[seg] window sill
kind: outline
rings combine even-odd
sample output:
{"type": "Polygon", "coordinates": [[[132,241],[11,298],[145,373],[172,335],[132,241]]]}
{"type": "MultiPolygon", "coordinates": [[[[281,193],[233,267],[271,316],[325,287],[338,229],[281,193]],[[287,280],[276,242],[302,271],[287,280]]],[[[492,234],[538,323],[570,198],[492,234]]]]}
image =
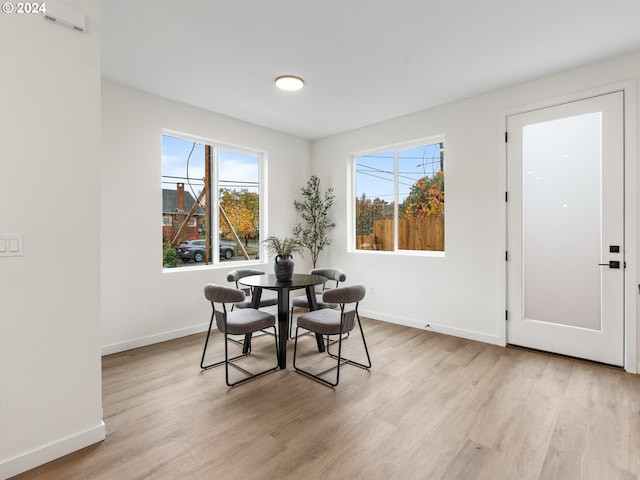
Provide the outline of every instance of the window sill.
{"type": "Polygon", "coordinates": [[[395,251],[373,250],[357,249],[353,249],[348,252],[350,253],[368,255],[400,256],[419,257],[443,258],[447,255],[445,251],[424,251],[402,250],[395,251]]]}

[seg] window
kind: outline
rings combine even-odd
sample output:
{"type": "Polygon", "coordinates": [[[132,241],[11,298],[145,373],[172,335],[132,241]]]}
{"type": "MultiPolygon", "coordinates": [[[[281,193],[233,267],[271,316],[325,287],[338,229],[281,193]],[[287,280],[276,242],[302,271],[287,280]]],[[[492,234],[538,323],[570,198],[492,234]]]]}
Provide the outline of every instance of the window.
{"type": "Polygon", "coordinates": [[[444,138],[438,137],[422,142],[374,151],[353,157],[355,185],[354,212],[355,250],[400,251],[444,251],[444,138]]]}
{"type": "Polygon", "coordinates": [[[259,251],[262,202],[261,187],[263,152],[216,143],[196,140],[165,134],[162,138],[162,230],[163,266],[168,267],[178,267],[193,264],[216,264],[257,259],[259,251]]]}

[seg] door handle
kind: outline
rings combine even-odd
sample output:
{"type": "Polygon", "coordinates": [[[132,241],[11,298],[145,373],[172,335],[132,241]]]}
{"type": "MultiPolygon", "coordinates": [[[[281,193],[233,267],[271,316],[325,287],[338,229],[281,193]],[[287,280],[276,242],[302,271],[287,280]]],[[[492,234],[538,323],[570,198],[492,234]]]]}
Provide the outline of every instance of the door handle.
{"type": "Polygon", "coordinates": [[[619,269],[620,267],[620,261],[619,261],[612,260],[607,263],[601,263],[597,265],[602,266],[607,266],[610,268],[615,269],[619,269]]]}

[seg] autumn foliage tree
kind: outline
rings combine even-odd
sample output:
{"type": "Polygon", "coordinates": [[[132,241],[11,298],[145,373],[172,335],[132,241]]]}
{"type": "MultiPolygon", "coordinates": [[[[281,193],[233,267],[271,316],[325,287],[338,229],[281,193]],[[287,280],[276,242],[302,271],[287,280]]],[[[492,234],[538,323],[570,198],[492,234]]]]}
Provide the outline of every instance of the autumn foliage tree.
{"type": "MultiPolygon", "coordinates": [[[[237,235],[242,239],[253,238],[258,235],[259,221],[259,197],[258,193],[252,192],[247,189],[221,189],[220,194],[220,204],[237,235]]],[[[222,238],[227,239],[234,239],[229,226],[221,214],[219,225],[222,238]]]]}
{"type": "Polygon", "coordinates": [[[440,171],[435,173],[432,177],[426,176],[420,179],[411,187],[410,192],[404,202],[404,217],[411,217],[421,218],[430,217],[444,216],[444,172],[440,171]]]}
{"type": "Polygon", "coordinates": [[[373,225],[375,220],[393,219],[393,203],[390,203],[377,197],[372,199],[363,193],[360,198],[356,198],[356,235],[373,235],[373,225]]]}

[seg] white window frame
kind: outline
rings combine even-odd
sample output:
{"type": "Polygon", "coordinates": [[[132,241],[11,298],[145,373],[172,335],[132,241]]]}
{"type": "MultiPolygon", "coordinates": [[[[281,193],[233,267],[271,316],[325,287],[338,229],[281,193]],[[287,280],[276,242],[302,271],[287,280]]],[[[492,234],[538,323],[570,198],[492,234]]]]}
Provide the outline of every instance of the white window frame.
{"type": "Polygon", "coordinates": [[[163,268],[163,272],[170,273],[184,271],[236,266],[265,264],[266,250],[261,240],[267,229],[267,171],[268,153],[263,150],[234,144],[167,129],[162,129],[161,136],[168,136],[187,141],[191,141],[210,146],[212,151],[210,161],[213,180],[211,187],[212,206],[211,211],[211,225],[215,226],[212,232],[211,244],[212,252],[212,263],[190,266],[185,265],[178,268],[163,268]],[[235,260],[231,263],[221,261],[218,254],[220,245],[219,236],[219,223],[220,217],[218,205],[220,184],[219,179],[219,153],[220,149],[259,157],[258,170],[259,218],[258,259],[252,258],[248,260],[235,260]]]}
{"type": "MultiPolygon", "coordinates": [[[[389,255],[435,257],[445,257],[445,251],[398,249],[398,210],[399,206],[398,197],[398,151],[440,143],[446,144],[445,134],[439,134],[405,142],[372,148],[352,153],[349,158],[348,175],[348,187],[349,197],[347,217],[349,224],[347,239],[347,252],[366,255],[389,255]],[[356,164],[356,158],[377,153],[386,152],[394,150],[394,182],[393,187],[394,219],[394,250],[366,250],[356,248],[356,164]]],[[[446,170],[446,158],[445,160],[444,170],[446,170]]]]}

